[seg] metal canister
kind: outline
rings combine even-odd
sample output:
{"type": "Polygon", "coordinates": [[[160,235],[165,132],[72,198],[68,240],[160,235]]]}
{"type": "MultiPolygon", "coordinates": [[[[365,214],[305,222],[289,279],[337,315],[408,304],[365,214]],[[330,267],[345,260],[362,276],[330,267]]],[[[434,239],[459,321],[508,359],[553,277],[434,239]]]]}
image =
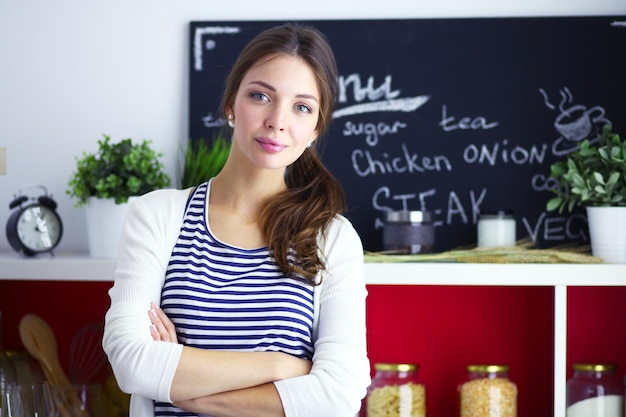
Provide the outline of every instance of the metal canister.
{"type": "Polygon", "coordinates": [[[383,233],[383,250],[388,253],[407,254],[431,253],[435,242],[435,231],[431,212],[425,211],[385,211],[383,233]]]}

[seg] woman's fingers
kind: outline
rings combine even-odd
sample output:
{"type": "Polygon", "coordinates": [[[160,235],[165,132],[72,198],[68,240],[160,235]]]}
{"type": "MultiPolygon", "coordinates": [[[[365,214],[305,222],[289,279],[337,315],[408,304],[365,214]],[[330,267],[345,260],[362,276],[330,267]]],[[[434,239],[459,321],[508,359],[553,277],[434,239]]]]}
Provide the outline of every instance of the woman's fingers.
{"type": "Polygon", "coordinates": [[[151,303],[151,307],[149,311],[149,315],[151,323],[150,330],[153,340],[178,343],[175,327],[171,321],[163,311],[163,310],[153,303],[151,303]]]}

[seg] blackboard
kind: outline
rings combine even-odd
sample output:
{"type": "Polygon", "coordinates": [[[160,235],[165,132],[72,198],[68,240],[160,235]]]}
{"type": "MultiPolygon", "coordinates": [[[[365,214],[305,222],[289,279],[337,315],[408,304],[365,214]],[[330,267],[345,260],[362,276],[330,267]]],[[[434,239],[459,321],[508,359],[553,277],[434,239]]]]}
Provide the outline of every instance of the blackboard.
{"type": "MultiPolygon", "coordinates": [[[[546,212],[545,206],[555,182],[548,177],[550,164],[571,152],[584,135],[593,139],[603,124],[611,124],[615,132],[626,134],[626,16],[353,20],[305,21],[325,33],[335,52],[339,68],[340,102],[321,156],[346,189],[349,210],[346,214],[361,234],[366,250],[382,250],[382,218],[384,210],[431,210],[436,223],[436,252],[475,244],[478,212],[487,209],[514,209],[518,238],[529,237],[540,247],[589,242],[585,213],[581,208],[572,213],[546,212]],[[584,133],[568,131],[564,123],[576,113],[590,122],[584,133]]],[[[210,139],[226,121],[217,116],[225,75],[245,44],[258,32],[283,21],[190,22],[189,136],[194,140],[210,139]]]]}

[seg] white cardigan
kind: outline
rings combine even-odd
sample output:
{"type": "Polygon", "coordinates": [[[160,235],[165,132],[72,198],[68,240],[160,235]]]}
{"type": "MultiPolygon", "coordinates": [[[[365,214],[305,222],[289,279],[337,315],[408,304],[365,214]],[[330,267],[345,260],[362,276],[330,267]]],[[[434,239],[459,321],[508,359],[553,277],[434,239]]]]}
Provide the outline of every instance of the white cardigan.
{"type": "MultiPolygon", "coordinates": [[[[172,249],[178,237],[189,190],[157,190],[136,199],[130,205],[122,234],[113,286],[110,290],[111,305],[106,314],[103,344],[120,388],[131,395],[130,417],[154,416],[153,400],[170,402],[170,391],[173,378],[182,350],[182,344],[155,342],[150,337],[148,311],[151,302],[159,303],[166,270],[172,249]]],[[[342,216],[338,216],[330,224],[321,243],[322,252],[325,256],[327,268],[323,275],[322,285],[316,286],[314,292],[314,351],[312,371],[307,375],[275,382],[287,417],[353,416],[358,412],[370,381],[370,368],[366,349],[364,264],[362,242],[350,222],[342,216]]]]}

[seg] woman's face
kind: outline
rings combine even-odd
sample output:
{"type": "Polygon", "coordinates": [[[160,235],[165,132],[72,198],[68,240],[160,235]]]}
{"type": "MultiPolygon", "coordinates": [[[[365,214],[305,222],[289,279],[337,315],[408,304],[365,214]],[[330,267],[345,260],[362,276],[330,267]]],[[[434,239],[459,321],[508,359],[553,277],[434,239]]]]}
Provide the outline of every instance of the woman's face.
{"type": "Polygon", "coordinates": [[[244,155],[257,166],[268,169],[283,169],[294,162],[303,152],[308,144],[316,138],[317,133],[316,128],[319,116],[320,94],[315,76],[308,64],[298,57],[280,54],[263,58],[248,70],[239,87],[231,112],[234,116],[233,143],[244,155]]]}

